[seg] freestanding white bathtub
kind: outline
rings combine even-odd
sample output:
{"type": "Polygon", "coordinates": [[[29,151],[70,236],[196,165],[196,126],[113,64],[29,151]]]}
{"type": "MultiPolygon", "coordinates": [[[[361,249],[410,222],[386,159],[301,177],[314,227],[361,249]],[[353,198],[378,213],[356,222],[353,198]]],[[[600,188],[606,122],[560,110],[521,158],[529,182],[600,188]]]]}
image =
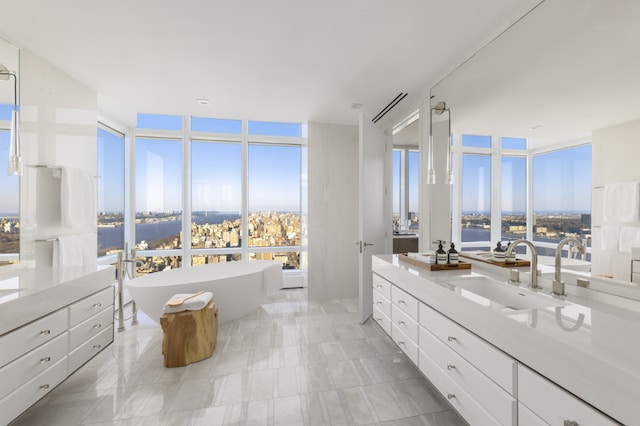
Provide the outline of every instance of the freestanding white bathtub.
{"type": "Polygon", "coordinates": [[[282,288],[282,265],[279,261],[257,260],[247,260],[197,266],[170,270],[142,276],[126,282],[127,287],[138,307],[154,321],[159,321],[163,306],[175,293],[191,293],[203,290],[212,292],[215,304],[219,309],[218,322],[227,322],[240,318],[255,311],[265,300],[265,296],[269,293],[282,288]]]}

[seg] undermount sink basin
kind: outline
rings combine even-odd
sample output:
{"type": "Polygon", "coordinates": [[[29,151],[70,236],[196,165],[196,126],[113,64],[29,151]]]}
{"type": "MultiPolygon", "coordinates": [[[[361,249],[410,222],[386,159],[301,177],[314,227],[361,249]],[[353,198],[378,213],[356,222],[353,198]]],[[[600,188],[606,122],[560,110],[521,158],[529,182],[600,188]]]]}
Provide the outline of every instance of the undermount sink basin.
{"type": "Polygon", "coordinates": [[[449,280],[446,282],[459,288],[462,296],[488,306],[490,302],[494,302],[505,307],[517,310],[530,309],[537,309],[566,306],[564,302],[553,298],[549,296],[541,295],[535,293],[521,288],[513,287],[490,278],[482,276],[471,276],[471,277],[449,280]]]}

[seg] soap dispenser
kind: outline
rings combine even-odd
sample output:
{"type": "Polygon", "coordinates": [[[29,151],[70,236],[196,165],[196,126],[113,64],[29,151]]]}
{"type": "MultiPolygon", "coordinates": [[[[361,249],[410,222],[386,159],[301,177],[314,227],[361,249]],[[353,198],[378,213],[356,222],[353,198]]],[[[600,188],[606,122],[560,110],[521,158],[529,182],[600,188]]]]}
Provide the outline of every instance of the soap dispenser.
{"type": "Polygon", "coordinates": [[[505,262],[505,250],[502,246],[502,244],[499,240],[496,247],[493,251],[493,260],[497,262],[505,262]]]}
{"type": "Polygon", "coordinates": [[[458,265],[459,263],[459,255],[458,253],[455,249],[455,245],[452,241],[450,244],[450,248],[447,253],[448,257],[448,263],[452,265],[458,265]]]}
{"type": "Polygon", "coordinates": [[[436,263],[438,264],[442,264],[446,265],[447,263],[447,254],[443,248],[443,245],[444,241],[440,240],[438,240],[438,248],[436,251],[436,263]]]}

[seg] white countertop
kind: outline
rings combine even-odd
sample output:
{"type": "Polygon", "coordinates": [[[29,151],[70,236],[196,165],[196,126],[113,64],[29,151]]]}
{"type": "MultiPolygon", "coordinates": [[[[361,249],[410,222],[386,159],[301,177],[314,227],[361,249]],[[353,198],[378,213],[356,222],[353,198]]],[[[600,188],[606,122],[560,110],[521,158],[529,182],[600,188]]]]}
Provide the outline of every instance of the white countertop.
{"type": "Polygon", "coordinates": [[[8,268],[0,271],[0,335],[4,334],[98,291],[115,282],[115,270],[113,266],[99,266],[90,268],[8,268]]]}
{"type": "MultiPolygon", "coordinates": [[[[397,255],[374,256],[372,268],[375,272],[505,352],[511,356],[622,423],[633,424],[640,416],[640,302],[630,299],[570,285],[566,285],[567,297],[550,296],[550,281],[542,277],[538,280],[543,287],[537,294],[565,302],[566,306],[554,308],[516,310],[473,297],[466,291],[446,281],[463,276],[485,275],[499,280],[507,287],[508,269],[472,261],[472,270],[429,271],[399,260],[397,255]]],[[[520,268],[522,282],[528,281],[523,272],[528,268],[520,268]]],[[[547,269],[545,276],[554,270],[547,269]]],[[[519,291],[531,291],[522,287],[519,291]]]]}

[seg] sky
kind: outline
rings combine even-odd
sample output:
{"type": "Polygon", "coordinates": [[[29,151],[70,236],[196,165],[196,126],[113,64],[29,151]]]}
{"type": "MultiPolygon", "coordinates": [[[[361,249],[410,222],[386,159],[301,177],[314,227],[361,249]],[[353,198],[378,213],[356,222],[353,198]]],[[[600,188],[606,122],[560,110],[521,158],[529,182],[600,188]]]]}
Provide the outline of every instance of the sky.
{"type": "MultiPolygon", "coordinates": [[[[241,212],[242,204],[242,145],[237,142],[196,142],[191,145],[192,211],[203,211],[241,212]]],[[[301,146],[297,145],[271,145],[250,143],[248,150],[248,165],[249,211],[300,211],[301,146]]],[[[182,211],[182,146],[179,140],[152,139],[138,138],[136,142],[136,211],[182,211]]],[[[249,135],[301,136],[301,125],[288,123],[273,123],[250,121],[248,127],[249,135]]],[[[236,134],[242,134],[242,121],[199,118],[192,118],[192,130],[236,134]]],[[[99,186],[99,210],[106,211],[122,209],[122,184],[116,180],[114,187],[105,188],[109,181],[103,180],[99,186]],[[115,197],[104,198],[107,192],[115,193],[115,197]]],[[[138,126],[160,128],[167,130],[179,130],[183,127],[181,117],[148,115],[140,114],[138,126]]],[[[122,152],[122,140],[110,134],[103,137],[105,142],[109,142],[116,152],[122,152]]],[[[115,164],[116,159],[104,150],[99,150],[106,164],[115,164]]],[[[123,173],[119,170],[108,171],[100,170],[102,176],[123,173]]]]}

